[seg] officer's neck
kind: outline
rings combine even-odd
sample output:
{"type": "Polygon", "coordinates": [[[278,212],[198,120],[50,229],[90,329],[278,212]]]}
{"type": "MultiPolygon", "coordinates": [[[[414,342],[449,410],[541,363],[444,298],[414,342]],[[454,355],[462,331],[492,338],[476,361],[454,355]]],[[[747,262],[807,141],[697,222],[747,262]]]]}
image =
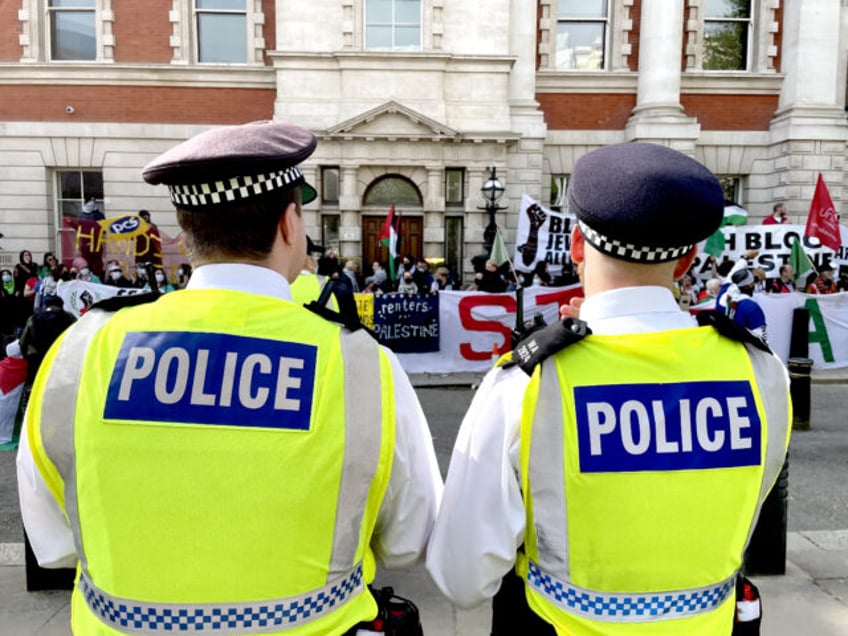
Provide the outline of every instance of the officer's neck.
{"type": "Polygon", "coordinates": [[[583,285],[585,297],[625,287],[658,286],[672,290],[675,263],[649,264],[633,263],[605,256],[596,251],[586,250],[586,255],[582,270],[581,280],[583,285]]]}

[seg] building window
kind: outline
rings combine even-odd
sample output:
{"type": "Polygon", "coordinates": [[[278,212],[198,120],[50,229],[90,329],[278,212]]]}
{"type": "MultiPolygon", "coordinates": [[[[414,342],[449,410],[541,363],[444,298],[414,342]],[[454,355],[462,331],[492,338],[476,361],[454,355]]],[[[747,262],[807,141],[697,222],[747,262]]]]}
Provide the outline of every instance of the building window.
{"type": "Polygon", "coordinates": [[[749,44],[752,25],[750,0],[706,0],[704,11],[704,43],[703,70],[747,70],[749,63],[749,44]]]}
{"type": "Polygon", "coordinates": [[[421,31],[422,17],[421,0],[365,0],[365,50],[402,51],[421,51],[421,31]]]}
{"type": "Polygon", "coordinates": [[[338,167],[323,167],[321,170],[321,196],[322,204],[337,206],[339,203],[340,181],[340,172],[338,167]]]}
{"type": "Polygon", "coordinates": [[[558,0],[557,9],[557,26],[555,60],[555,69],[560,70],[599,70],[605,68],[605,57],[609,11],[608,0],[558,0]]]}
{"type": "Polygon", "coordinates": [[[199,63],[247,63],[247,15],[246,0],[196,0],[195,11],[197,30],[197,58],[199,63]]]}
{"type": "Polygon", "coordinates": [[[726,202],[734,203],[741,206],[741,178],[737,176],[719,176],[718,179],[724,193],[724,197],[726,202]]]}
{"type": "Polygon", "coordinates": [[[386,175],[373,182],[368,188],[363,197],[363,205],[370,206],[387,207],[391,205],[410,207],[422,207],[423,198],[415,184],[406,178],[398,175],[386,175]]]}
{"type": "Polygon", "coordinates": [[[445,244],[444,246],[445,260],[444,264],[453,272],[457,274],[461,277],[462,273],[464,234],[464,230],[463,217],[457,216],[450,216],[445,218],[445,244]]]}
{"type": "Polygon", "coordinates": [[[57,171],[57,206],[61,217],[79,217],[81,213],[83,204],[91,197],[95,197],[100,210],[105,212],[103,205],[103,177],[101,172],[97,171],[57,171]]]}
{"type": "Polygon", "coordinates": [[[323,246],[327,249],[333,249],[338,251],[340,243],[340,215],[336,214],[326,214],[321,216],[322,224],[321,240],[323,246]]]}
{"type": "Polygon", "coordinates": [[[50,59],[59,61],[68,60],[97,60],[96,13],[95,0],[49,0],[48,8],[50,35],[50,59]]]}
{"type": "Polygon", "coordinates": [[[565,209],[567,206],[566,197],[567,191],[568,175],[553,175],[551,178],[550,201],[550,209],[559,211],[565,209]]]}
{"type": "Polygon", "coordinates": [[[447,168],[445,171],[445,202],[446,206],[452,206],[459,207],[464,206],[464,186],[465,170],[461,168],[447,168]]]}

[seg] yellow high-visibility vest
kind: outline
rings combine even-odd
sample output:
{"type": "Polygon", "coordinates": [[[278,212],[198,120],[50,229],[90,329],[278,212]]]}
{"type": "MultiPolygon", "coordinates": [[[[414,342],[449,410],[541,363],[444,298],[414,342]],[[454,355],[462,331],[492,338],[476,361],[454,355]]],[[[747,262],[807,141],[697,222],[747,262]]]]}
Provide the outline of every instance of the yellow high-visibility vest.
{"type": "Polygon", "coordinates": [[[553,355],[536,368],[525,396],[521,436],[522,487],[527,517],[524,550],[519,555],[518,572],[524,579],[529,606],[564,635],[701,635],[730,634],[734,618],[736,574],[761,505],[783,463],[788,443],[791,414],[784,369],[779,361],[770,354],[722,337],[711,326],[635,335],[591,336],[553,355]],[[786,397],[764,401],[762,395],[786,397]]]}
{"type": "Polygon", "coordinates": [[[162,633],[203,622],[205,634],[336,634],[376,614],[376,605],[365,587],[375,577],[375,558],[369,544],[391,470],[394,442],[394,393],[389,359],[365,332],[351,333],[288,301],[228,291],[203,289],[171,293],[155,302],[109,314],[94,308],[49,351],[34,385],[27,422],[35,462],[68,517],[81,563],[72,600],[72,627],[76,634],[162,633]]]}

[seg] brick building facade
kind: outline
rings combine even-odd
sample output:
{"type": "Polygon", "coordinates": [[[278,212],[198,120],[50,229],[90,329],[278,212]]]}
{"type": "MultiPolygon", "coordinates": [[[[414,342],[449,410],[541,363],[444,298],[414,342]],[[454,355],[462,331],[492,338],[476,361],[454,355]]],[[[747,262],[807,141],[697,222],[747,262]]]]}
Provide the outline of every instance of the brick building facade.
{"type": "Polygon", "coordinates": [[[76,214],[86,194],[97,195],[109,216],[149,209],[162,231],[175,236],[179,230],[164,188],[143,184],[140,168],[163,150],[208,127],[271,118],[292,120],[316,131],[320,144],[304,170],[322,195],[305,209],[310,236],[366,260],[380,253],[375,236],[391,200],[402,212],[410,252],[446,262],[468,275],[471,257],[481,252],[486,216],[479,190],[494,165],[507,190],[498,219],[509,245],[514,236],[522,192],[553,206],[560,204],[575,159],[603,144],[639,140],[668,144],[696,157],[722,178],[729,195],[749,210],[750,223],[767,215],[775,202],[785,202],[793,222],[804,222],[818,172],[823,173],[838,209],[844,196],[847,129],[845,103],[848,10],[840,0],[491,0],[484,5],[466,0],[153,0],[143,3],[124,0],[16,0],[0,4],[0,28],[10,36],[0,42],[0,222],[3,265],[15,262],[19,250],[56,251],[63,217],[76,214]]]}

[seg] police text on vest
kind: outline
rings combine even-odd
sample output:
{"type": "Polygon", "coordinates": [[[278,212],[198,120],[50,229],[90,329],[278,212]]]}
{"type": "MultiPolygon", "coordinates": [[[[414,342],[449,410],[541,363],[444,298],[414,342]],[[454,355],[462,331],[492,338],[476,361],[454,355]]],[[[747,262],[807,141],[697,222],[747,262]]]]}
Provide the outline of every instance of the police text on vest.
{"type": "Polygon", "coordinates": [[[761,424],[750,385],[743,381],[705,381],[695,382],[651,384],[629,384],[583,387],[576,387],[574,391],[581,472],[615,472],[701,469],[759,465],[761,458],[761,424]]]}
{"type": "Polygon", "coordinates": [[[317,348],[304,344],[221,334],[185,332],[135,332],[125,335],[110,382],[104,416],[108,419],[308,430],[311,412],[317,348]]]}

